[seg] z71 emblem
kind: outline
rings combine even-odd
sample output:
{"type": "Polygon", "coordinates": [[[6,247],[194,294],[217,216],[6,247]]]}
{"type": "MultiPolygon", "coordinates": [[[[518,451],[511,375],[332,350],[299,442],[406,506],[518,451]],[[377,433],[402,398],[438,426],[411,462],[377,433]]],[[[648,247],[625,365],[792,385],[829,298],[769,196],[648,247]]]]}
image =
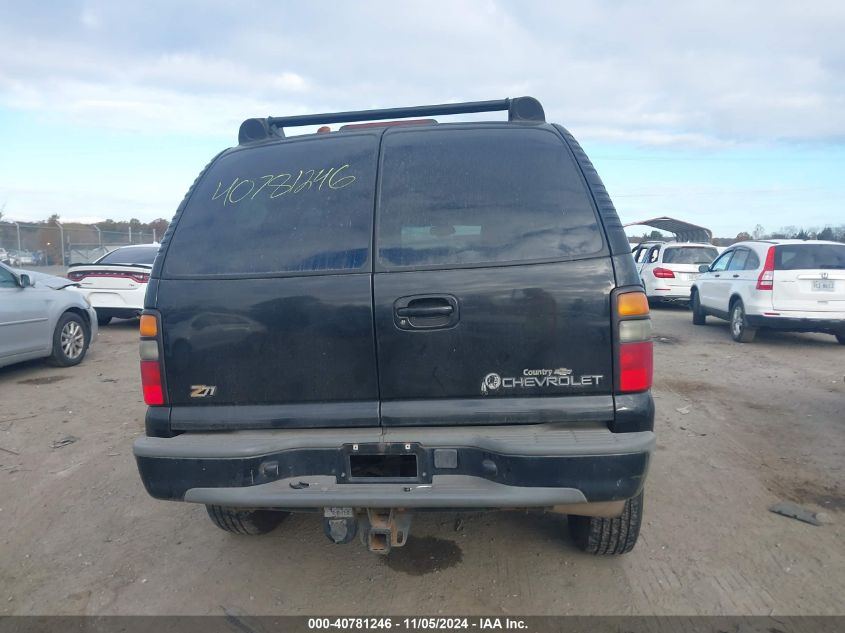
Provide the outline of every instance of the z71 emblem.
{"type": "Polygon", "coordinates": [[[191,398],[202,398],[214,396],[216,392],[216,386],[212,385],[191,385],[191,398]]]}

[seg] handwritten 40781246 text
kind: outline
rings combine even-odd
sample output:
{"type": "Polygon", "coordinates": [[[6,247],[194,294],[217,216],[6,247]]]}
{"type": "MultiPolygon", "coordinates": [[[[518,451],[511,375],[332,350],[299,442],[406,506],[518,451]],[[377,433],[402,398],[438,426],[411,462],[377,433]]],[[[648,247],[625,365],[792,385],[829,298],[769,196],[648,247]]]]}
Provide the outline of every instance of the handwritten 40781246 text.
{"type": "Polygon", "coordinates": [[[296,194],[306,191],[313,190],[321,191],[325,188],[334,190],[344,188],[354,183],[356,179],[354,175],[339,176],[351,166],[345,164],[338,167],[333,167],[326,169],[317,169],[300,170],[294,179],[293,173],[268,174],[254,179],[237,177],[225,189],[223,181],[219,181],[216,189],[211,199],[216,200],[222,197],[224,206],[228,204],[235,204],[247,198],[252,200],[264,192],[271,200],[289,193],[296,194]]]}

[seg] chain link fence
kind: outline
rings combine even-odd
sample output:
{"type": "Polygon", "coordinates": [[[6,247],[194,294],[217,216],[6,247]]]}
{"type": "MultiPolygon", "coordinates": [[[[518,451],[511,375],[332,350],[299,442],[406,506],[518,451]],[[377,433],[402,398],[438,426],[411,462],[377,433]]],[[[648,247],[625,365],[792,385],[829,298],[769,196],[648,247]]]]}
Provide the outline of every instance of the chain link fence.
{"type": "Polygon", "coordinates": [[[129,226],[117,228],[103,228],[97,225],[66,224],[60,223],[32,223],[0,221],[0,260],[22,267],[54,266],[66,266],[73,263],[89,263],[118,247],[133,244],[144,244],[158,241],[162,236],[154,229],[146,229],[129,226]]]}

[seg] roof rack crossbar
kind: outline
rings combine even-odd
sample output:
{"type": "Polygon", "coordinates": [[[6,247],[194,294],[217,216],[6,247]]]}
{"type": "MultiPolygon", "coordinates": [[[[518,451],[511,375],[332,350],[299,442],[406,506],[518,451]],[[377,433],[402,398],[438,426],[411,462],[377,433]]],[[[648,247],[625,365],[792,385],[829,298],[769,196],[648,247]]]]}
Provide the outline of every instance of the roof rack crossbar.
{"type": "Polygon", "coordinates": [[[345,123],[389,119],[436,116],[498,111],[508,111],[508,121],[545,122],[545,116],[541,103],[532,97],[518,97],[498,100],[429,105],[395,108],[277,117],[268,117],[264,119],[247,119],[241,126],[239,137],[240,143],[262,140],[271,136],[284,136],[283,127],[290,127],[336,123],[345,123]]]}

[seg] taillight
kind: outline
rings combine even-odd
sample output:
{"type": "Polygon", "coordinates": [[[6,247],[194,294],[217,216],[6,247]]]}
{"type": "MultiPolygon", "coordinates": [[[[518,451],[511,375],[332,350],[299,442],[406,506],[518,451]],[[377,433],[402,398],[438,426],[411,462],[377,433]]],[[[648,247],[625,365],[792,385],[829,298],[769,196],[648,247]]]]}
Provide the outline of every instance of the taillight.
{"type": "Polygon", "coordinates": [[[619,392],[632,392],[645,391],[651,387],[653,376],[653,350],[651,341],[621,344],[619,359],[620,368],[619,377],[619,392]]]}
{"type": "Polygon", "coordinates": [[[150,361],[142,360],[140,365],[141,369],[142,385],[144,400],[147,405],[155,406],[164,404],[164,397],[161,378],[161,369],[158,361],[150,361]]]}
{"type": "Polygon", "coordinates": [[[67,275],[68,279],[75,281],[80,281],[87,277],[110,278],[127,278],[140,283],[148,283],[150,277],[149,273],[96,270],[87,270],[89,271],[69,272],[67,275]]]}
{"type": "Polygon", "coordinates": [[[773,246],[768,249],[763,268],[757,280],[756,289],[761,290],[773,290],[774,266],[775,247],[773,246]]]}
{"type": "Polygon", "coordinates": [[[675,278],[673,271],[669,269],[659,267],[654,269],[653,268],[653,273],[654,277],[659,278],[675,278]]]}
{"type": "Polygon", "coordinates": [[[616,391],[625,393],[646,391],[651,388],[653,377],[653,352],[651,323],[647,298],[641,290],[619,293],[615,298],[618,348],[616,391]]]}
{"type": "Polygon", "coordinates": [[[160,336],[157,316],[153,314],[142,314],[140,324],[140,332],[141,338],[139,346],[142,389],[145,403],[151,406],[165,405],[164,390],[162,376],[163,372],[159,350],[160,336]]]}

